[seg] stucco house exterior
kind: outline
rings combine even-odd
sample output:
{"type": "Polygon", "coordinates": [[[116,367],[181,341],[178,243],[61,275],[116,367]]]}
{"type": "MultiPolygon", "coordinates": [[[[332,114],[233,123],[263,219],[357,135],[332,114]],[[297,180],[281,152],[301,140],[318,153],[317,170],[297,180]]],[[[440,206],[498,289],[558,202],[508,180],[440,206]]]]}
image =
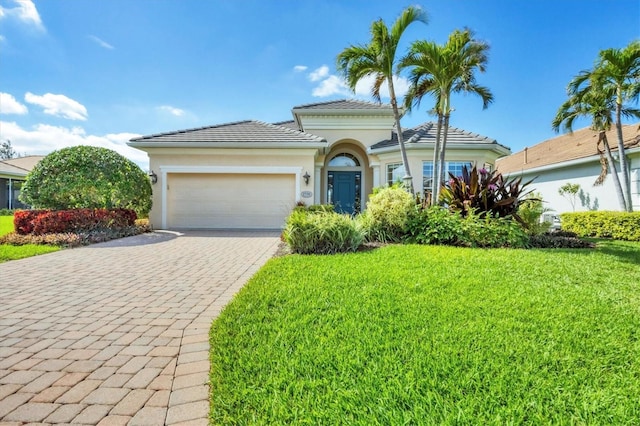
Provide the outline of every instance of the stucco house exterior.
{"type": "Polygon", "coordinates": [[[27,206],[20,202],[18,198],[20,193],[21,186],[27,175],[40,160],[45,157],[41,156],[34,155],[30,156],[26,156],[10,159],[0,160],[0,209],[10,209],[27,208],[27,206]]]}
{"type": "MultiPolygon", "coordinates": [[[[139,137],[130,140],[129,145],[148,153],[153,184],[153,206],[150,216],[151,225],[158,229],[177,228],[219,228],[280,229],[296,203],[314,204],[330,203],[335,205],[337,211],[353,214],[366,208],[366,201],[373,188],[400,180],[404,175],[391,105],[351,100],[338,100],[298,106],[292,109],[293,120],[271,123],[250,120],[139,137]]],[[[447,155],[448,169],[456,173],[464,164],[492,167],[498,157],[510,154],[510,150],[492,139],[451,127],[448,134],[447,155]]],[[[403,130],[415,190],[422,193],[431,191],[431,169],[436,129],[433,123],[428,122],[414,128],[403,130]]]]}
{"type": "MultiPolygon", "coordinates": [[[[558,189],[566,183],[579,184],[580,190],[575,205],[575,211],[600,210],[622,210],[611,175],[609,174],[602,185],[593,186],[600,173],[601,167],[597,144],[598,134],[589,128],[579,130],[550,139],[511,155],[496,160],[496,169],[506,176],[521,176],[526,180],[535,178],[532,185],[541,195],[546,207],[558,213],[571,212],[574,208],[569,200],[559,194],[558,189]]],[[[623,125],[623,138],[630,163],[632,201],[634,210],[640,210],[640,134],[638,124],[623,125]]],[[[615,160],[618,156],[616,131],[613,129],[607,133],[607,137],[615,160]]],[[[615,166],[620,169],[619,161],[615,166]]]]}

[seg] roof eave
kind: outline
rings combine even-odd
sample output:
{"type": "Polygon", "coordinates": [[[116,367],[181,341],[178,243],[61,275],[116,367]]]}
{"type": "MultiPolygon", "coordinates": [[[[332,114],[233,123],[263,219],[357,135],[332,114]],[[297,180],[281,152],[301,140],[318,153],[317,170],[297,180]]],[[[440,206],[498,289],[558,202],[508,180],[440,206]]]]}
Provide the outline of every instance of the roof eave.
{"type": "MultiPolygon", "coordinates": [[[[585,164],[590,162],[599,161],[599,155],[597,154],[585,157],[581,157],[576,159],[563,161],[536,167],[525,169],[516,170],[508,172],[500,172],[509,177],[510,176],[516,174],[522,175],[525,174],[531,174],[548,171],[562,167],[562,168],[585,164]]],[[[640,147],[625,150],[627,154],[631,154],[640,153],[640,147]]]]}
{"type": "Polygon", "coordinates": [[[163,142],[155,141],[140,141],[132,140],[126,144],[132,147],[141,149],[148,148],[236,148],[266,149],[283,148],[304,148],[315,149],[327,147],[327,141],[309,142],[269,142],[265,141],[245,142],[185,142],[167,141],[163,142]]]}
{"type": "MultiPolygon", "coordinates": [[[[488,148],[502,155],[508,155],[511,153],[510,149],[495,142],[489,143],[447,143],[447,149],[458,150],[486,149],[488,148]]],[[[372,154],[378,154],[390,152],[399,151],[399,146],[397,143],[396,145],[373,149],[369,147],[368,152],[372,154]]],[[[433,149],[434,145],[433,143],[405,143],[405,148],[408,150],[423,149],[428,148],[433,149]]]]}
{"type": "MultiPolygon", "coordinates": [[[[383,116],[394,115],[393,109],[332,109],[294,109],[292,111],[295,116],[301,115],[304,116],[328,116],[326,115],[335,116],[383,116]]],[[[400,110],[400,115],[404,114],[404,110],[400,110]]]]}

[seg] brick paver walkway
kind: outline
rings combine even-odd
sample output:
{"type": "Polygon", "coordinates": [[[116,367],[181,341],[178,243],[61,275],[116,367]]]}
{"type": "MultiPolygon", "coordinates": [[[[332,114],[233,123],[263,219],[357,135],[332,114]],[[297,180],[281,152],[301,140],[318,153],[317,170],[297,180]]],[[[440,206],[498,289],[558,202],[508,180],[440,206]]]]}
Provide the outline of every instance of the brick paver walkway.
{"type": "Polygon", "coordinates": [[[277,234],[264,232],[188,232],[180,236],[155,233],[0,264],[0,424],[46,423],[117,425],[207,424],[208,408],[208,333],[211,322],[257,269],[276,252],[279,240],[277,234]]]}

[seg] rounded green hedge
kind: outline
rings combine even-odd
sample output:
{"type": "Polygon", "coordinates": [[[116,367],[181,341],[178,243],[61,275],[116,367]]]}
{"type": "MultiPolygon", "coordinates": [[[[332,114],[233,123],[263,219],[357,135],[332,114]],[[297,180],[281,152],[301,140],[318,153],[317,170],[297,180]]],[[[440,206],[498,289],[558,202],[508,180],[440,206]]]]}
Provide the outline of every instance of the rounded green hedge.
{"type": "Polygon", "coordinates": [[[35,208],[60,210],[82,208],[122,208],[134,210],[140,218],[147,216],[151,208],[151,186],[148,176],[139,166],[116,152],[105,148],[88,146],[76,146],[55,151],[43,158],[27,176],[26,181],[23,185],[20,196],[21,201],[35,208]]]}

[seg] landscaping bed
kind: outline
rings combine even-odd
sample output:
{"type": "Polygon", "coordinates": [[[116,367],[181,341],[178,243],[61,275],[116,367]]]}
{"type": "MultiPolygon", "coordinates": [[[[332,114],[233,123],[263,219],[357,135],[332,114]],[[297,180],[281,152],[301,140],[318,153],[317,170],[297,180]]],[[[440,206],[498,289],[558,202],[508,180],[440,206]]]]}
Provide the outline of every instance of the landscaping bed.
{"type": "MultiPolygon", "coordinates": [[[[65,248],[82,246],[140,234],[151,230],[147,219],[136,220],[132,219],[129,223],[116,226],[98,226],[81,228],[77,226],[73,229],[67,229],[57,221],[53,222],[53,228],[62,232],[23,233],[14,232],[14,216],[0,216],[0,262],[8,261],[56,251],[65,248]]],[[[25,211],[31,214],[32,211],[25,211]]]]}
{"type": "Polygon", "coordinates": [[[600,240],[594,250],[557,249],[549,250],[477,249],[439,246],[389,245],[371,251],[325,256],[291,255],[273,259],[248,283],[214,323],[211,332],[211,421],[215,424],[631,424],[640,417],[637,397],[640,393],[640,342],[637,335],[640,328],[640,244],[600,240]]]}

